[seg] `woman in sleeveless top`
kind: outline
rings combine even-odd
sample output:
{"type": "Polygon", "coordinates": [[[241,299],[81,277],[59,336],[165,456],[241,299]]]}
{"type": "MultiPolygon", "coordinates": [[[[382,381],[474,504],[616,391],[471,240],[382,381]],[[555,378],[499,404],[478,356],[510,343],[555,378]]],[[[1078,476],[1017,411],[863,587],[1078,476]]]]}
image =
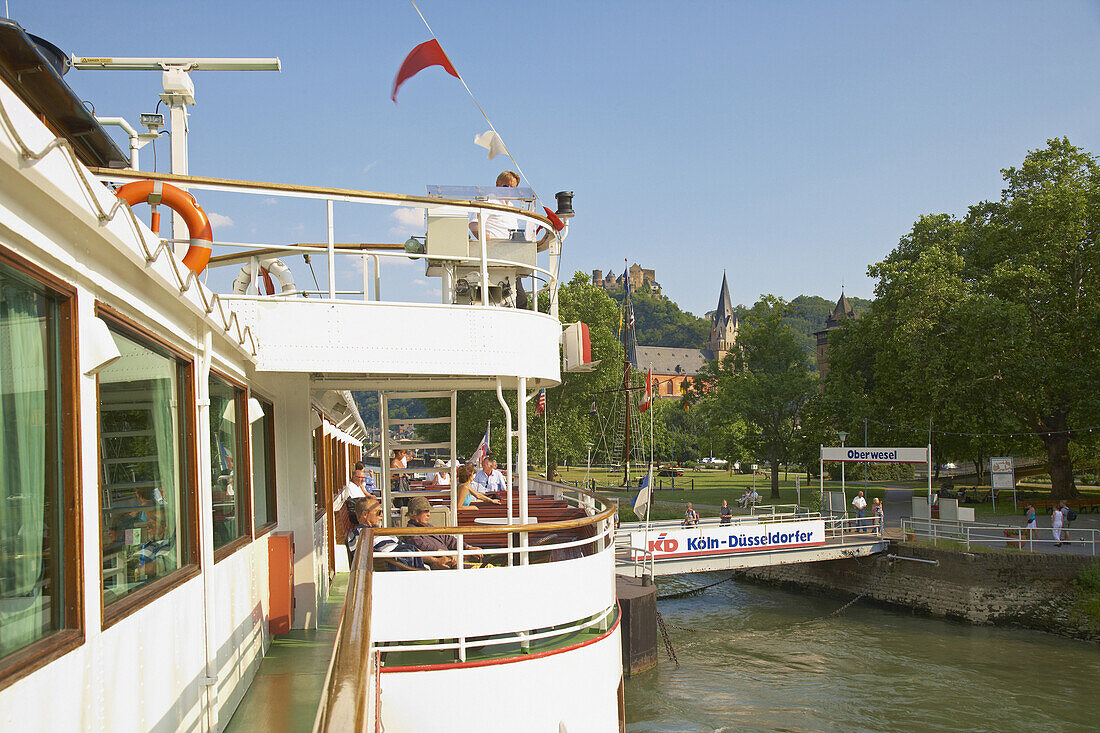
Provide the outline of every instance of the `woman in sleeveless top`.
{"type": "MultiPolygon", "coordinates": [[[[475,472],[473,467],[468,465],[459,466],[457,473],[457,498],[459,507],[469,507],[474,500],[497,504],[501,504],[500,500],[489,497],[473,488],[471,480],[475,472]]],[[[478,507],[471,507],[475,509],[478,507]]]]}

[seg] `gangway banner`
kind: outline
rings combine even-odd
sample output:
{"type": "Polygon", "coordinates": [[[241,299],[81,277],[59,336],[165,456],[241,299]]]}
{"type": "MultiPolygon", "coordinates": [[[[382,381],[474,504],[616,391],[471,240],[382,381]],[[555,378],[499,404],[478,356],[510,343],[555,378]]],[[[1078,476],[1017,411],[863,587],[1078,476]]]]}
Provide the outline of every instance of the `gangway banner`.
{"type": "Polygon", "coordinates": [[[822,461],[845,462],[909,463],[920,464],[928,463],[928,449],[924,447],[917,448],[907,447],[821,447],[821,457],[822,461]]]}
{"type": "MultiPolygon", "coordinates": [[[[750,552],[762,552],[825,545],[825,521],[821,519],[797,521],[691,528],[648,532],[636,531],[631,533],[631,548],[645,547],[652,553],[655,560],[750,552]]],[[[644,556],[634,548],[632,559],[641,560],[644,556]]]]}

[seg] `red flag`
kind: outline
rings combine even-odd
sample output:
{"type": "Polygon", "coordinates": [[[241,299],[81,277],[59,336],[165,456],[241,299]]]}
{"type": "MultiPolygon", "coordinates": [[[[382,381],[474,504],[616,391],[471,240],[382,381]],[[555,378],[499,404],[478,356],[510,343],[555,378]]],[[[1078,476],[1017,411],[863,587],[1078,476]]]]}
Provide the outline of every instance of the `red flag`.
{"type": "Polygon", "coordinates": [[[646,382],[645,399],[639,406],[639,412],[645,412],[650,408],[652,400],[652,371],[651,367],[647,373],[646,382]]]}
{"type": "Polygon", "coordinates": [[[565,225],[563,221],[558,217],[556,213],[552,211],[547,207],[543,206],[547,216],[553,224],[556,231],[561,231],[565,225]]]}
{"type": "Polygon", "coordinates": [[[436,39],[432,39],[416,46],[408,55],[403,62],[395,78],[391,98],[396,104],[396,95],[399,88],[405,81],[429,66],[437,65],[442,66],[445,71],[455,77],[461,78],[436,39]]]}

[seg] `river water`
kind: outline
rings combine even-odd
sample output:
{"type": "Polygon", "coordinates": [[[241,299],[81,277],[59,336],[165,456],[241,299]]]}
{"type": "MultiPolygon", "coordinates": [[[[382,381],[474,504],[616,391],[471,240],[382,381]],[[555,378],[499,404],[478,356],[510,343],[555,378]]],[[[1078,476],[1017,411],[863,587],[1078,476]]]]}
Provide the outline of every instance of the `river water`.
{"type": "MultiPolygon", "coordinates": [[[[681,667],[675,668],[659,641],[659,668],[627,680],[625,689],[627,728],[631,733],[646,731],[1001,731],[1100,731],[1100,646],[1032,631],[964,625],[855,604],[837,617],[821,620],[844,603],[844,599],[819,598],[728,580],[692,597],[658,601],[665,623],[693,630],[668,629],[681,667]]],[[[715,573],[659,579],[661,595],[727,577],[715,573]]]]}

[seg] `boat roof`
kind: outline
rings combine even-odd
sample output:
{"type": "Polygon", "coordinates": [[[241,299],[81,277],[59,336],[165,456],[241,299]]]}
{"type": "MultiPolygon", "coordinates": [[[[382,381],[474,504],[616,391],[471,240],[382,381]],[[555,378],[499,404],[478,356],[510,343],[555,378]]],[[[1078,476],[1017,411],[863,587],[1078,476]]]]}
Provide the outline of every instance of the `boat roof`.
{"type": "Polygon", "coordinates": [[[87,166],[116,168],[129,166],[129,159],[117,145],[80,98],[64,80],[60,72],[43,50],[44,41],[37,41],[14,21],[0,17],[0,76],[27,106],[42,117],[47,126],[70,143],[79,160],[87,166]]]}

